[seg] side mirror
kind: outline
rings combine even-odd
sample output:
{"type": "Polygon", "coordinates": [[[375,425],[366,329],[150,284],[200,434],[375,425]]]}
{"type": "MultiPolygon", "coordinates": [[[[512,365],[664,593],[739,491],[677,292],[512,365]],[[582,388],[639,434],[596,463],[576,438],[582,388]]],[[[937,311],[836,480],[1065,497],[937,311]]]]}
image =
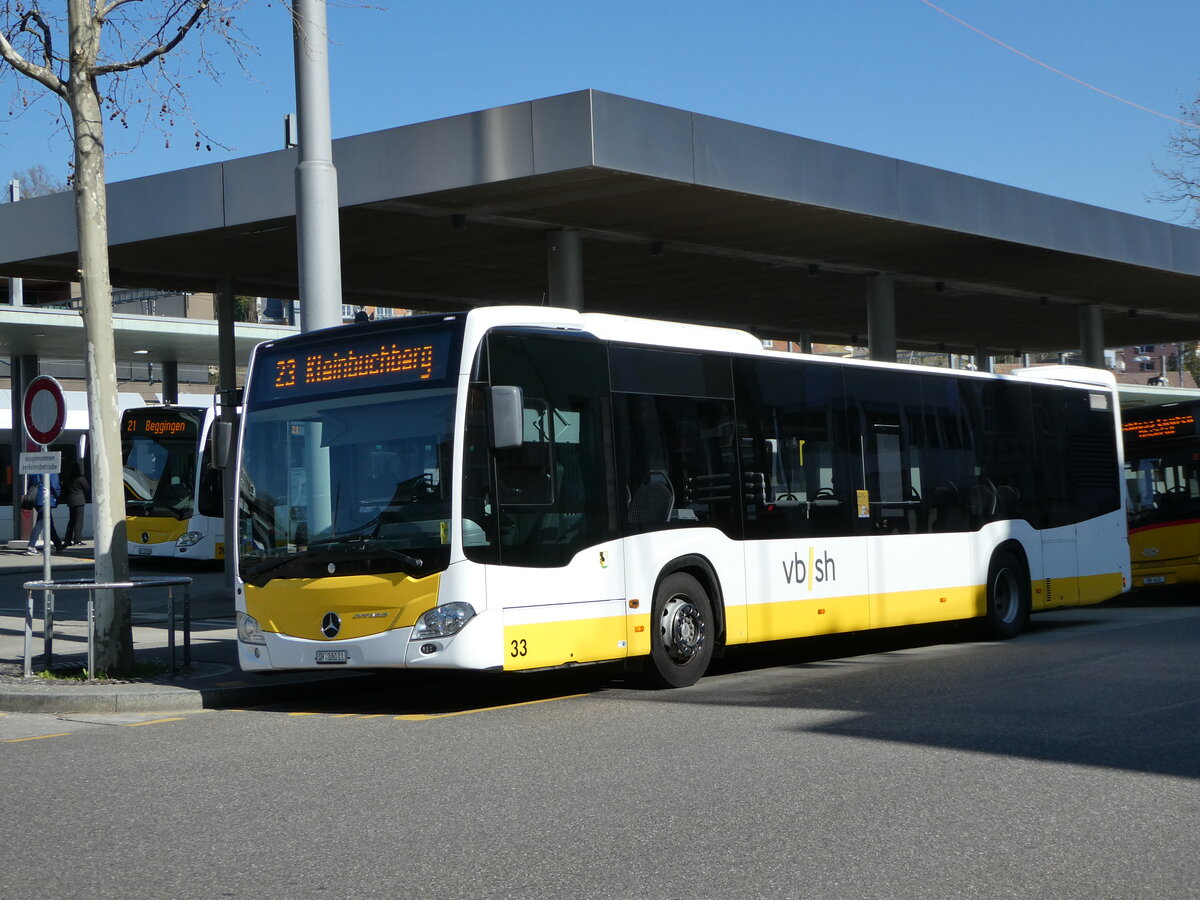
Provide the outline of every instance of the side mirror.
{"type": "Polygon", "coordinates": [[[213,446],[212,465],[214,469],[225,470],[229,466],[234,446],[235,422],[216,420],[212,426],[212,436],[213,446]]]}
{"type": "Polygon", "coordinates": [[[523,443],[524,421],[523,392],[519,386],[491,386],[489,398],[492,428],[491,445],[494,450],[517,448],[523,443]]]}

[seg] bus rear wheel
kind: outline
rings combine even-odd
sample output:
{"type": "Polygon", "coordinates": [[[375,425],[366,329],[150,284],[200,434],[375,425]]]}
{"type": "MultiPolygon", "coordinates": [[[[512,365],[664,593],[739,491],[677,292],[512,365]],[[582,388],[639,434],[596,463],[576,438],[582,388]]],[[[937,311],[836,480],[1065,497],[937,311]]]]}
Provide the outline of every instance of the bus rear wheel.
{"type": "Polygon", "coordinates": [[[988,574],[987,589],[987,608],[984,620],[984,631],[987,638],[995,640],[1005,640],[1016,636],[1024,627],[1030,614],[1030,589],[1024,566],[1015,554],[1006,550],[1000,550],[993,555],[988,574]]]}
{"type": "Polygon", "coordinates": [[[687,573],[677,572],[666,577],[657,590],[651,611],[651,661],[645,672],[647,682],[656,687],[685,687],[694,684],[706,671],[713,654],[714,635],[712,605],[707,593],[699,581],[687,573]]]}

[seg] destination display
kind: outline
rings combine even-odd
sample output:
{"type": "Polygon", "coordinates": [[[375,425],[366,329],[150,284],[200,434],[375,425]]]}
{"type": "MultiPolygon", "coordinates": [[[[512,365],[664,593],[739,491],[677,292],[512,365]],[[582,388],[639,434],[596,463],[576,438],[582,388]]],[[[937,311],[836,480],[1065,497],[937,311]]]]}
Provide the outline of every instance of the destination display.
{"type": "Polygon", "coordinates": [[[1165,410],[1160,414],[1127,421],[1123,424],[1123,430],[1126,440],[1138,440],[1180,437],[1194,437],[1197,433],[1195,413],[1175,410],[1165,410]]]}
{"type": "Polygon", "coordinates": [[[194,440],[198,437],[203,410],[186,410],[179,409],[170,411],[137,412],[129,411],[124,414],[122,421],[122,434],[124,438],[143,437],[155,439],[174,438],[194,440]]]}
{"type": "Polygon", "coordinates": [[[449,372],[455,333],[451,328],[420,328],[407,333],[385,333],[370,337],[354,334],[340,341],[328,338],[319,344],[304,342],[282,342],[262,353],[257,362],[254,402],[267,402],[379,387],[393,387],[443,382],[449,372]]]}

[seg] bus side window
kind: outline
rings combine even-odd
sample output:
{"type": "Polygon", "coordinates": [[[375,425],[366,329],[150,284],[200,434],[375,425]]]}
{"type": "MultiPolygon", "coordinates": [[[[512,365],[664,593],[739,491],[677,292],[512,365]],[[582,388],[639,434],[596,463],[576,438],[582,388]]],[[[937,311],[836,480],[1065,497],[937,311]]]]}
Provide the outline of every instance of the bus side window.
{"type": "Polygon", "coordinates": [[[772,360],[736,359],[734,368],[737,381],[742,478],[752,486],[746,489],[743,497],[746,537],[769,538],[848,535],[854,532],[854,490],[849,468],[842,370],[832,366],[772,360]]]}
{"type": "Polygon", "coordinates": [[[631,533],[701,525],[717,526],[728,533],[737,533],[742,490],[737,480],[732,403],[726,400],[638,394],[615,394],[613,399],[621,482],[624,486],[626,530],[631,533]]]}
{"type": "MultiPolygon", "coordinates": [[[[975,463],[974,477],[967,488],[973,528],[998,519],[1024,518],[1035,525],[1049,518],[1070,521],[1072,499],[1065,472],[1065,445],[1056,453],[1048,446],[1037,446],[1033,438],[1037,418],[1036,403],[1038,395],[1030,385],[970,380],[960,384],[972,432],[972,447],[975,463]],[[1045,479],[1040,489],[1034,480],[1040,472],[1045,479]],[[1029,465],[1032,459],[1039,459],[1039,466],[1029,465]]],[[[1059,415],[1050,426],[1062,428],[1059,415]]]]}
{"type": "Polygon", "coordinates": [[[922,400],[924,423],[924,443],[920,453],[921,490],[928,512],[928,530],[937,533],[965,532],[971,529],[969,507],[969,486],[975,479],[974,462],[968,435],[964,428],[965,413],[957,379],[933,375],[922,375],[922,400]]]}
{"type": "Polygon", "coordinates": [[[545,401],[525,395],[523,442],[518,447],[497,451],[499,499],[501,503],[526,506],[548,504],[553,502],[550,411],[545,401]]]}
{"type": "Polygon", "coordinates": [[[914,373],[884,373],[868,369],[855,369],[846,373],[847,392],[862,454],[861,478],[869,499],[869,518],[859,517],[859,523],[871,533],[919,533],[929,529],[928,499],[922,495],[919,465],[919,449],[925,444],[922,408],[921,375],[914,373]]]}

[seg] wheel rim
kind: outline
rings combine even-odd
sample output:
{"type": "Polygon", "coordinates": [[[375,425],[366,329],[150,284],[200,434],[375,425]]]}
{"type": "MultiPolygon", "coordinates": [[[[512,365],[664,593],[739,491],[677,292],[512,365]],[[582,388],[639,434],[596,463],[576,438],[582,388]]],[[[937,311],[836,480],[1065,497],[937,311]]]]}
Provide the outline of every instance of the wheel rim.
{"type": "Polygon", "coordinates": [[[994,616],[1001,622],[1005,624],[1010,624],[1016,620],[1020,606],[1020,595],[1013,571],[1008,568],[1001,568],[996,574],[993,580],[991,605],[994,616]]]}
{"type": "Polygon", "coordinates": [[[659,639],[671,661],[678,665],[688,664],[699,653],[704,643],[706,632],[706,626],[699,608],[685,595],[675,595],[668,599],[664,605],[659,625],[659,639]]]}

